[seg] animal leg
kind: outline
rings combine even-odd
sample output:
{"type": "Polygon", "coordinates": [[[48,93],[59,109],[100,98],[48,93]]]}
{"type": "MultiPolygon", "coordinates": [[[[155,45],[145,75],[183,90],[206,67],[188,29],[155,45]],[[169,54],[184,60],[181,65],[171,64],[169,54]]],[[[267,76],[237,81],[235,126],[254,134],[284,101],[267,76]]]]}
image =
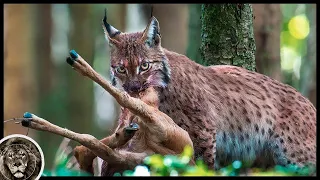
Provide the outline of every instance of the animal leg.
{"type": "Polygon", "coordinates": [[[88,77],[97,83],[113,96],[120,105],[126,108],[127,108],[133,113],[148,120],[152,121],[154,118],[154,108],[148,105],[141,100],[136,98],[131,97],[129,94],[124,91],[120,90],[113,86],[112,85],[111,83],[106,80],[98,73],[79,55],[73,50],[69,52],[71,57],[66,58],[67,63],[71,65],[74,69],[83,75],[88,77]]]}
{"type": "MultiPolygon", "coordinates": [[[[133,137],[135,133],[139,128],[138,124],[134,123],[133,123],[128,126],[124,128],[121,128],[111,135],[99,141],[113,149],[121,146],[125,144],[133,137]]],[[[92,174],[93,174],[93,168],[92,164],[94,159],[97,157],[91,150],[86,147],[82,145],[80,146],[76,146],[74,149],[74,155],[77,160],[78,163],[81,170],[88,172],[92,174]]]]}
{"type": "Polygon", "coordinates": [[[93,151],[94,155],[95,154],[104,160],[111,163],[118,164],[124,164],[127,162],[126,161],[125,157],[121,155],[118,151],[115,151],[101,142],[97,139],[91,135],[87,134],[80,134],[69,130],[65,128],[62,128],[51,123],[33,114],[29,113],[25,113],[24,117],[25,119],[21,122],[23,126],[38,130],[50,132],[70,139],[76,141],[89,148],[93,151]]]}
{"type": "Polygon", "coordinates": [[[126,164],[117,163],[119,164],[112,163],[105,161],[102,163],[101,172],[101,176],[114,176],[112,175],[116,172],[122,172],[125,170],[133,170],[137,165],[142,164],[144,159],[148,156],[154,153],[151,151],[140,153],[136,153],[125,151],[119,151],[119,152],[126,160],[126,164]]]}

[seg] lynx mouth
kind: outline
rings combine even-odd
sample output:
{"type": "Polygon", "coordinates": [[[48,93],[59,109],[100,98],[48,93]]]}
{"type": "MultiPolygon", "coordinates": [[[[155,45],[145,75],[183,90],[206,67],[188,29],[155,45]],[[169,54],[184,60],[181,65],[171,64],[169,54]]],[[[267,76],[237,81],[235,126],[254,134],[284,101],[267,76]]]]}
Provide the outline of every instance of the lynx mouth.
{"type": "Polygon", "coordinates": [[[142,91],[143,87],[144,86],[135,86],[131,87],[133,86],[124,85],[123,87],[126,92],[131,93],[137,93],[142,91]]]}

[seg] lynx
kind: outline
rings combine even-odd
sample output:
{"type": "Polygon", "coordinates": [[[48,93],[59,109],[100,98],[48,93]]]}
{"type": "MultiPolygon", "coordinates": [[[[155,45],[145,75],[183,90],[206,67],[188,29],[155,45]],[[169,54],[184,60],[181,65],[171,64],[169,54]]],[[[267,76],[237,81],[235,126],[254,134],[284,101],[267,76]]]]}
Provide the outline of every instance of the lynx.
{"type": "Polygon", "coordinates": [[[276,164],[285,166],[291,164],[303,165],[309,162],[315,165],[316,161],[316,110],[310,101],[290,86],[258,73],[249,71],[244,68],[226,65],[219,65],[206,67],[196,63],[185,56],[168,50],[161,46],[160,26],[156,18],[152,17],[144,32],[128,33],[123,33],[108,23],[106,14],[103,20],[104,33],[111,47],[111,75],[113,85],[122,88],[130,94],[142,91],[149,87],[154,87],[159,94],[159,109],[173,119],[177,124],[188,132],[193,142],[196,158],[202,158],[209,167],[217,169],[236,160],[244,161],[249,166],[263,167],[272,166],[276,164]]]}

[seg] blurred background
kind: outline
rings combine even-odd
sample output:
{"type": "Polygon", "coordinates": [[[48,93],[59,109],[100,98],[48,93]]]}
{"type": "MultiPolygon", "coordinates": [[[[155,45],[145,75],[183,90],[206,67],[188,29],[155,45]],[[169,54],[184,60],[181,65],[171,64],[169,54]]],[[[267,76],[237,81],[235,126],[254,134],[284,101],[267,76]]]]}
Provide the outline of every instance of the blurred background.
{"type": "MultiPolygon", "coordinates": [[[[4,4],[4,119],[9,119],[15,117],[22,117],[23,113],[27,111],[38,115],[59,126],[78,132],[91,134],[100,139],[110,134],[114,128],[120,108],[111,96],[90,80],[74,72],[65,60],[68,55],[69,50],[74,49],[78,52],[100,73],[109,80],[109,49],[102,30],[101,23],[104,12],[104,7],[108,9],[108,22],[122,32],[129,32],[142,31],[146,26],[150,18],[151,4],[11,4],[4,4]]],[[[316,105],[316,4],[253,4],[254,18],[254,31],[257,49],[256,54],[257,71],[295,87],[299,91],[316,105]]],[[[195,61],[200,58],[199,48],[201,41],[201,4],[153,4],[153,15],[159,20],[162,37],[162,46],[170,50],[186,55],[195,61]]],[[[4,136],[16,133],[27,134],[38,142],[44,151],[45,157],[46,169],[51,168],[56,151],[63,138],[49,133],[29,130],[11,122],[4,124],[4,136]]]]}

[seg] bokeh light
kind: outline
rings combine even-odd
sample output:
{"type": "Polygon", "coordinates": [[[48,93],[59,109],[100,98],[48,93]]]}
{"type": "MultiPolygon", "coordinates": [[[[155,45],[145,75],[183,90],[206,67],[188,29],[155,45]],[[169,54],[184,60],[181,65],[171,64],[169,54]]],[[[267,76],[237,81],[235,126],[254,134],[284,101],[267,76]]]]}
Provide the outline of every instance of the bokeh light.
{"type": "Polygon", "coordinates": [[[301,55],[300,57],[297,52],[293,49],[289,47],[285,46],[281,47],[281,66],[283,70],[292,71],[294,69],[295,63],[301,59],[301,55]]]}
{"type": "Polygon", "coordinates": [[[293,16],[295,17],[291,18],[288,24],[288,28],[290,33],[294,38],[299,39],[303,39],[307,37],[310,31],[309,22],[306,16],[303,14],[304,15],[293,16]]]}

